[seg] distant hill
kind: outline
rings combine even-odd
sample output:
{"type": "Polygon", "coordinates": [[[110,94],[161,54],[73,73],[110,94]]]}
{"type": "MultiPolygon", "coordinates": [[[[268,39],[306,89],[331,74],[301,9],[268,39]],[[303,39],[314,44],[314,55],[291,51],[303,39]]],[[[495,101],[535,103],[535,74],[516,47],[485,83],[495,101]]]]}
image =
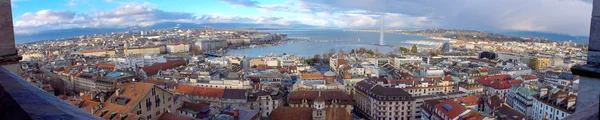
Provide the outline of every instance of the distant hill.
{"type": "Polygon", "coordinates": [[[551,33],[540,32],[524,31],[497,31],[495,32],[491,32],[494,33],[502,34],[506,35],[524,37],[542,37],[550,39],[548,40],[565,41],[572,40],[573,42],[580,43],[585,43],[587,44],[589,40],[589,37],[585,36],[574,36],[561,34],[551,33]]]}
{"type": "Polygon", "coordinates": [[[185,23],[168,22],[164,23],[160,23],[150,26],[146,27],[132,28],[76,28],[55,30],[45,31],[29,35],[15,35],[16,42],[19,44],[47,40],[52,40],[56,39],[73,37],[78,36],[84,35],[103,34],[114,32],[123,32],[131,30],[141,30],[164,29],[169,29],[174,28],[177,26],[182,29],[201,28],[207,27],[224,29],[227,28],[265,28],[288,29],[300,29],[317,28],[319,27],[309,25],[299,24],[286,25],[272,24],[258,24],[236,23],[211,23],[205,24],[185,23]]]}

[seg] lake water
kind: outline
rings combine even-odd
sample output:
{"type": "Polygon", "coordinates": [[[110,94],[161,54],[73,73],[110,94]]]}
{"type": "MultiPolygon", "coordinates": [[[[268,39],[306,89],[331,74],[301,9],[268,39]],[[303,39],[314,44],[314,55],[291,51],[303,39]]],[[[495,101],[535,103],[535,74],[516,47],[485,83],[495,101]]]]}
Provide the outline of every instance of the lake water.
{"type": "MultiPolygon", "coordinates": [[[[230,50],[228,54],[231,55],[245,55],[251,57],[253,57],[270,54],[282,54],[284,53],[305,56],[312,56],[316,54],[321,54],[326,53],[333,48],[337,52],[341,49],[348,53],[351,49],[358,49],[362,47],[368,49],[375,51],[377,47],[374,43],[379,44],[379,32],[360,32],[337,30],[265,30],[264,32],[287,34],[289,38],[296,38],[305,37],[314,40],[352,40],[356,41],[359,37],[361,42],[297,42],[287,43],[275,46],[234,50],[230,50]]],[[[384,33],[384,41],[385,45],[412,47],[414,41],[427,41],[436,42],[437,40],[426,37],[400,34],[396,33],[384,33]]],[[[386,53],[396,51],[397,48],[394,48],[382,46],[378,48],[380,53],[386,53]]],[[[434,47],[430,45],[422,44],[417,46],[424,48],[434,47]]]]}

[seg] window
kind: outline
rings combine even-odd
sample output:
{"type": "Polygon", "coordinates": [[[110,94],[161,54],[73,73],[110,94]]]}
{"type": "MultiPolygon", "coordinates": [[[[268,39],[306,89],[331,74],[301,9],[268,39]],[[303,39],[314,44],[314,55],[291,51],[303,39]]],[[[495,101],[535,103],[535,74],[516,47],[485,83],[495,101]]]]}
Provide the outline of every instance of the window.
{"type": "Polygon", "coordinates": [[[159,116],[161,112],[159,109],[156,113],[157,116],[159,116]]]}
{"type": "Polygon", "coordinates": [[[150,116],[149,114],[147,117],[148,120],[152,118],[151,114],[150,116]]]}
{"type": "Polygon", "coordinates": [[[147,98],[146,101],[146,105],[147,111],[150,111],[151,110],[152,102],[151,103],[150,98],[147,98]]]}
{"type": "Polygon", "coordinates": [[[152,94],[152,96],[155,96],[156,93],[155,90],[154,86],[151,90],[152,94]]]}
{"type": "Polygon", "coordinates": [[[139,115],[143,112],[140,110],[139,110],[135,113],[138,115],[139,115]]]}

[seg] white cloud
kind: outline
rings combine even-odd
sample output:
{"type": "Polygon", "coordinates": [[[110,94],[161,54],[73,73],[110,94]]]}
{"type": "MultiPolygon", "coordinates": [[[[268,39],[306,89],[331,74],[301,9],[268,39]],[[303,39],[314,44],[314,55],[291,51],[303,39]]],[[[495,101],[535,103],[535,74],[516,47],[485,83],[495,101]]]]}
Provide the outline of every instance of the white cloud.
{"type": "Polygon", "coordinates": [[[377,13],[390,13],[399,14],[414,18],[415,19],[397,19],[399,25],[404,24],[417,26],[431,24],[423,24],[424,20],[436,25],[431,27],[443,27],[472,29],[489,30],[515,30],[534,31],[558,33],[573,35],[587,35],[589,31],[590,18],[592,7],[590,0],[367,0],[300,0],[301,7],[313,11],[337,13],[355,10],[362,10],[377,13]]]}

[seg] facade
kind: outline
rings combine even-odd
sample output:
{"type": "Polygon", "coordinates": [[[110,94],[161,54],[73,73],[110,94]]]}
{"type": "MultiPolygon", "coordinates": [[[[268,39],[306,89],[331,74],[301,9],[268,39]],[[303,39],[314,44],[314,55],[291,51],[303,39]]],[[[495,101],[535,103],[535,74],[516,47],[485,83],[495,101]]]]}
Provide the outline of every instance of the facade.
{"type": "Polygon", "coordinates": [[[550,64],[550,60],[551,59],[547,58],[537,57],[539,58],[535,58],[531,60],[530,60],[528,65],[531,69],[536,70],[540,70],[545,68],[549,66],[550,64]]]}
{"type": "Polygon", "coordinates": [[[508,92],[506,99],[508,105],[509,105],[515,110],[527,116],[528,117],[533,117],[533,113],[534,111],[532,110],[533,106],[533,96],[538,93],[536,91],[536,86],[524,85],[522,86],[513,86],[508,92]]]}
{"type": "Polygon", "coordinates": [[[341,108],[345,109],[345,111],[349,113],[354,109],[353,106],[352,98],[344,92],[340,90],[314,90],[310,91],[298,91],[292,92],[292,94],[288,98],[289,102],[289,106],[291,107],[310,108],[314,106],[316,101],[321,100],[324,102],[323,107],[326,108],[341,108]]]}
{"type": "Polygon", "coordinates": [[[227,47],[227,41],[225,40],[198,40],[195,44],[196,49],[201,51],[204,52],[208,52],[217,51],[223,48],[227,47]]]}
{"type": "Polygon", "coordinates": [[[398,57],[394,57],[392,61],[392,64],[396,65],[394,66],[397,67],[401,67],[399,66],[407,63],[419,63],[423,62],[423,59],[421,57],[413,56],[402,56],[398,57]]]}
{"type": "Polygon", "coordinates": [[[186,43],[171,43],[167,45],[166,48],[167,53],[186,53],[190,51],[190,45],[186,43]]]}
{"type": "Polygon", "coordinates": [[[117,53],[113,50],[109,50],[99,49],[97,50],[84,50],[82,51],[82,55],[87,57],[92,56],[115,56],[116,54],[117,53]]]}
{"type": "Polygon", "coordinates": [[[135,82],[121,85],[116,91],[102,107],[96,107],[92,110],[94,115],[106,119],[112,119],[119,118],[123,119],[131,117],[135,117],[148,120],[156,120],[164,113],[170,111],[174,111],[175,107],[177,107],[173,105],[173,94],[164,89],[158,87],[151,83],[144,83],[135,82]]]}
{"type": "Polygon", "coordinates": [[[575,107],[577,96],[569,91],[556,88],[549,90],[546,88],[541,88],[538,95],[534,95],[533,106],[533,118],[536,119],[562,119],[574,113],[575,111],[575,107]]]}
{"type": "Polygon", "coordinates": [[[414,96],[429,95],[437,94],[442,93],[447,93],[454,92],[458,89],[456,89],[456,85],[450,76],[446,76],[448,77],[430,78],[414,78],[410,79],[394,80],[389,80],[391,86],[395,88],[403,88],[405,91],[414,96]]]}
{"type": "Polygon", "coordinates": [[[355,87],[356,93],[352,96],[356,102],[356,108],[365,115],[371,119],[378,120],[391,120],[389,119],[407,120],[413,117],[412,111],[413,111],[414,100],[410,94],[401,88],[395,88],[389,87],[387,81],[384,79],[373,78],[364,80],[357,83],[355,87]]]}
{"type": "Polygon", "coordinates": [[[77,73],[74,78],[73,81],[74,87],[76,91],[88,91],[95,90],[96,88],[96,81],[98,76],[94,75],[96,74],[84,73],[77,73]]]}
{"type": "Polygon", "coordinates": [[[283,91],[276,90],[272,89],[270,89],[266,91],[262,90],[257,92],[252,93],[251,92],[249,98],[248,96],[248,101],[249,102],[244,105],[251,109],[259,111],[259,116],[265,118],[265,117],[269,117],[272,112],[276,109],[281,106],[283,106],[285,102],[284,103],[285,96],[283,91]]]}
{"type": "Polygon", "coordinates": [[[127,55],[142,54],[159,54],[163,53],[162,51],[164,48],[164,46],[153,46],[151,47],[146,47],[132,48],[128,48],[124,49],[123,53],[127,55]]]}

